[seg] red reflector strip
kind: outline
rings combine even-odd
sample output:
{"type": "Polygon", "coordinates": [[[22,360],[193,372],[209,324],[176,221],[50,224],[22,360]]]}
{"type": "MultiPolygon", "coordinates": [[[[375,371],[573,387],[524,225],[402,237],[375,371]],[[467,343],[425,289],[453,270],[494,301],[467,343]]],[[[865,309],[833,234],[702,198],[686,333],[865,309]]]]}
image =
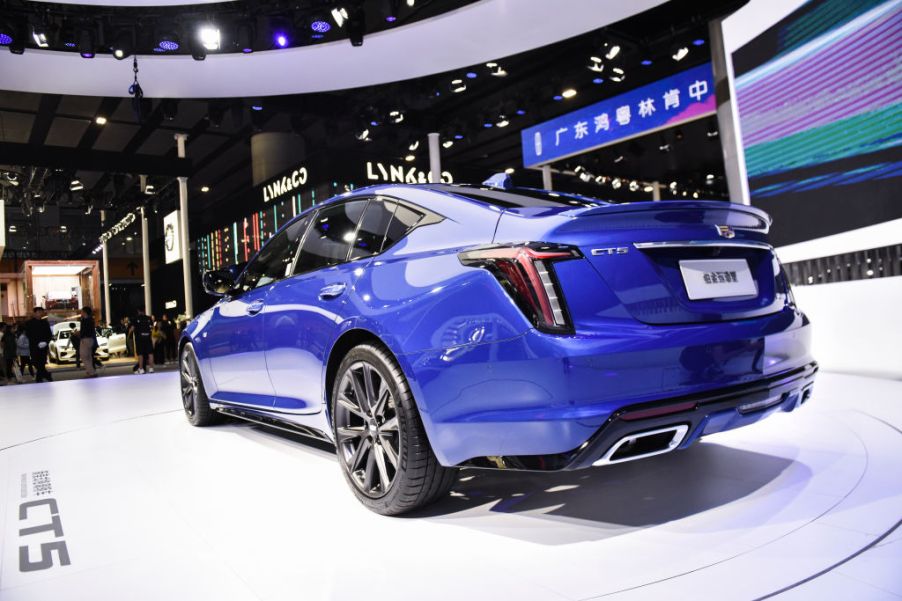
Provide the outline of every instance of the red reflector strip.
{"type": "Polygon", "coordinates": [[[646,409],[631,411],[625,413],[619,416],[619,419],[626,421],[631,421],[682,412],[694,409],[696,406],[696,402],[692,401],[679,403],[646,409]]]}

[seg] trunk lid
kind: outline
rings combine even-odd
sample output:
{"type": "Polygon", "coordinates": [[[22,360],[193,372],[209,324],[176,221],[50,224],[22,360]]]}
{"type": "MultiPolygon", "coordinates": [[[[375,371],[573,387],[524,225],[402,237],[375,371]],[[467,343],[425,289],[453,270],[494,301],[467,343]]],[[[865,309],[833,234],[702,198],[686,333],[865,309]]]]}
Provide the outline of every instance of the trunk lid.
{"type": "MultiPolygon", "coordinates": [[[[715,201],[633,203],[556,211],[529,208],[509,210],[502,216],[496,235],[496,242],[529,239],[577,246],[608,289],[632,317],[647,324],[672,324],[714,322],[751,318],[777,312],[785,306],[786,296],[777,259],[765,239],[770,222],[766,214],[755,208],[715,201]],[[748,285],[741,295],[733,295],[730,279],[736,280],[745,277],[748,285]],[[700,269],[700,274],[683,276],[686,269],[700,269]],[[695,281],[691,295],[685,278],[695,281]]],[[[598,282],[576,282],[562,282],[564,298],[597,294],[598,282]]]]}

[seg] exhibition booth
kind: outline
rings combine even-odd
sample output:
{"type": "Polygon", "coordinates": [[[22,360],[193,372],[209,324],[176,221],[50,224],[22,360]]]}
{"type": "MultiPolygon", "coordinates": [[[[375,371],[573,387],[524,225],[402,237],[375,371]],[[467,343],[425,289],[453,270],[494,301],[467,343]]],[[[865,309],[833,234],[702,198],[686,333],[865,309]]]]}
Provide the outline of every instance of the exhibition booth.
{"type": "Polygon", "coordinates": [[[0,318],[0,347],[18,368],[0,364],[0,492],[0,599],[476,600],[701,599],[896,599],[902,595],[902,318],[902,168],[902,0],[546,1],[468,0],[338,1],[38,3],[13,0],[0,4],[0,318]],[[69,344],[51,382],[36,382],[26,369],[46,360],[41,320],[27,321],[34,306],[45,307],[53,336],[87,306],[119,335],[97,344],[111,360],[100,377],[85,377],[69,344]]]}

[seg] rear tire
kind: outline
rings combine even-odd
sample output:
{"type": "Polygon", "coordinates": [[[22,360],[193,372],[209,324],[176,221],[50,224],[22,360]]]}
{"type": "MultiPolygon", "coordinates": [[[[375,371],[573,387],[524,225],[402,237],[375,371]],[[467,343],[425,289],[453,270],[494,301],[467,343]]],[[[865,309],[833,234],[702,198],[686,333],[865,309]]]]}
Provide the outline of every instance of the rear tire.
{"type": "Polygon", "coordinates": [[[198,427],[202,427],[214,424],[218,421],[219,415],[211,409],[204,387],[198,363],[192,345],[187,343],[180,354],[180,362],[179,366],[181,394],[185,413],[189,423],[198,427]]]}
{"type": "Polygon", "coordinates": [[[363,344],[351,349],[339,366],[333,386],[331,408],[336,450],[346,481],[361,503],[371,510],[382,515],[397,515],[421,508],[447,494],[456,480],[458,469],[441,466],[434,454],[428,440],[414,399],[403,373],[395,360],[387,350],[374,344],[363,344]]]}

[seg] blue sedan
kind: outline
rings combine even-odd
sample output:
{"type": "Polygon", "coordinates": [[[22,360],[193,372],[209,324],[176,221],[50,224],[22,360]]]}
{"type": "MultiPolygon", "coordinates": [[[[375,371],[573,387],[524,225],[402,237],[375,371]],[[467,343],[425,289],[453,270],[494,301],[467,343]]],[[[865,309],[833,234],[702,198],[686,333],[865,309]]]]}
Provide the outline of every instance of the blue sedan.
{"type": "Polygon", "coordinates": [[[685,448],[703,436],[753,423],[778,411],[791,411],[808,401],[817,367],[810,354],[810,323],[795,304],[787,278],[767,239],[770,217],[755,208],[715,201],[613,203],[564,193],[504,187],[428,184],[375,186],[339,196],[305,212],[286,224],[247,265],[205,273],[204,288],[221,299],[189,325],[180,342],[181,393],[187,418],[196,426],[210,425],[226,415],[333,442],[349,487],[367,507],[384,515],[401,514],[437,500],[452,488],[458,469],[568,470],[634,460],[685,448]]]}

